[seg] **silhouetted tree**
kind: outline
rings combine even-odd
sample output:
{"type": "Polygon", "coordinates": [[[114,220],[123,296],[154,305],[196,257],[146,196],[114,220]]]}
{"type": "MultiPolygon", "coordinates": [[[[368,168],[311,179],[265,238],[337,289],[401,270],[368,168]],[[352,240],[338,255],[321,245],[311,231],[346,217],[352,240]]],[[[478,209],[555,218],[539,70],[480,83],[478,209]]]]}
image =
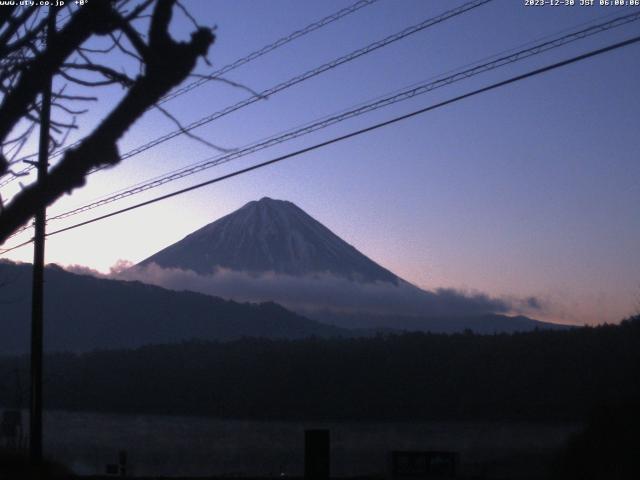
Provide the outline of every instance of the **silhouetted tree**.
{"type": "Polygon", "coordinates": [[[640,475],[640,458],[637,453],[637,433],[640,427],[640,412],[636,403],[600,405],[590,413],[585,429],[581,432],[572,436],[563,450],[556,458],[553,473],[553,478],[565,480],[592,480],[607,479],[618,480],[637,479],[640,475]]]}
{"type": "MultiPolygon", "coordinates": [[[[49,408],[116,412],[209,415],[226,418],[330,420],[554,420],[584,421],[595,406],[640,405],[640,316],[617,325],[497,335],[415,333],[364,338],[312,338],[297,340],[244,339],[227,342],[194,341],[171,345],[152,345],[136,349],[52,354],[47,357],[47,374],[52,380],[45,385],[49,408]]],[[[26,367],[27,356],[0,356],[0,373],[26,367]]],[[[5,390],[0,389],[0,404],[11,402],[12,376],[5,376],[5,390]]],[[[635,426],[628,435],[635,435],[635,426]]],[[[618,421],[625,422],[625,414],[618,421]]]]}
{"type": "Polygon", "coordinates": [[[161,98],[191,74],[199,57],[205,57],[215,37],[211,28],[197,26],[188,42],[175,41],[168,32],[174,7],[179,7],[195,25],[194,20],[176,0],[92,0],[79,8],[48,11],[38,6],[7,6],[0,8],[0,91],[2,95],[0,106],[0,177],[19,174],[14,168],[21,159],[18,154],[37,126],[41,103],[39,99],[49,76],[67,83],[53,92],[53,105],[57,115],[52,121],[51,149],[59,148],[63,144],[70,129],[76,128],[74,118],[85,111],[73,105],[96,100],[95,96],[75,91],[80,88],[92,89],[115,84],[121,85],[126,91],[120,101],[90,133],[67,149],[49,172],[46,187],[36,182],[26,187],[0,209],[0,244],[30,219],[39,208],[50,205],[64,194],[82,186],[88,173],[94,169],[118,164],[121,160],[116,143],[138,119],[161,98]],[[135,75],[117,70],[109,63],[123,55],[133,58],[139,66],[135,75]],[[58,24],[48,45],[43,42],[49,14],[56,15],[58,24]],[[105,47],[90,47],[98,36],[110,43],[105,47]]]}

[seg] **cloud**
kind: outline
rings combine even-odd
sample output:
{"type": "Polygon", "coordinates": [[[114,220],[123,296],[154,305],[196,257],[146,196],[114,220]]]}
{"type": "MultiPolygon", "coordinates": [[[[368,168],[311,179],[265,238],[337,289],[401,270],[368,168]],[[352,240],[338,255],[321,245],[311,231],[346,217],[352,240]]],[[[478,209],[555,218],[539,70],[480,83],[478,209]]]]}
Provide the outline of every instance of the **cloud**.
{"type": "MultiPolygon", "coordinates": [[[[541,308],[540,302],[534,297],[523,299],[511,299],[495,298],[480,292],[465,292],[450,288],[425,291],[403,281],[396,285],[387,282],[359,283],[329,274],[316,274],[299,277],[271,272],[259,274],[220,269],[209,275],[202,275],[192,271],[175,268],[163,268],[155,264],[139,267],[128,268],[132,264],[120,261],[107,276],[98,272],[99,276],[123,280],[135,280],[178,291],[189,290],[233,300],[255,302],[274,301],[294,310],[301,311],[328,310],[346,313],[363,313],[426,316],[461,316],[491,313],[511,313],[515,310],[537,310],[541,308]]],[[[90,274],[91,270],[84,267],[72,266],[70,272],[90,274]]]]}
{"type": "Polygon", "coordinates": [[[110,276],[116,276],[120,274],[133,267],[134,263],[128,260],[119,259],[110,269],[110,276]]]}
{"type": "Polygon", "coordinates": [[[80,275],[85,275],[92,276],[100,278],[110,278],[110,274],[105,274],[95,269],[77,264],[67,265],[68,266],[60,267],[69,272],[80,275]]]}
{"type": "Polygon", "coordinates": [[[120,259],[111,267],[109,273],[103,273],[95,269],[81,265],[76,264],[60,267],[69,272],[81,275],[87,275],[102,278],[117,279],[119,275],[134,266],[133,262],[120,259]]]}
{"type": "Polygon", "coordinates": [[[541,300],[535,297],[529,297],[525,299],[524,300],[526,306],[532,309],[537,310],[542,309],[542,305],[541,300]]]}

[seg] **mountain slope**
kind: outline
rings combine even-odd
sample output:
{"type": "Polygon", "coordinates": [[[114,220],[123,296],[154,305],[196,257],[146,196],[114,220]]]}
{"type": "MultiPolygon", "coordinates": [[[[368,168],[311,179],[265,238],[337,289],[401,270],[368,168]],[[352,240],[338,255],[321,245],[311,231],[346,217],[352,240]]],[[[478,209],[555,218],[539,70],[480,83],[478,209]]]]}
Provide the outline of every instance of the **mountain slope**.
{"type": "Polygon", "coordinates": [[[464,294],[453,289],[423,290],[407,282],[365,256],[291,202],[264,198],[246,204],[241,208],[192,233],[176,243],[158,252],[127,271],[125,277],[181,290],[185,288],[225,298],[255,301],[273,301],[306,317],[345,328],[396,330],[418,330],[438,332],[458,332],[467,329],[486,333],[524,331],[540,328],[555,328],[554,324],[540,322],[523,316],[511,317],[506,315],[514,310],[509,301],[480,294],[464,294]]]}
{"type": "Polygon", "coordinates": [[[183,239],[148,258],[138,265],[144,266],[153,263],[166,268],[179,268],[203,274],[213,273],[215,266],[232,270],[258,273],[271,272],[297,276],[320,273],[329,273],[336,276],[362,282],[374,282],[379,281],[396,283],[398,279],[394,274],[372,261],[291,202],[265,198],[258,201],[253,201],[232,213],[192,233],[183,239]]]}
{"type": "MultiPolygon", "coordinates": [[[[45,271],[45,348],[49,351],[81,351],[110,348],[131,348],[147,344],[172,343],[190,339],[207,340],[228,340],[248,336],[271,338],[301,338],[311,336],[333,336],[348,333],[344,330],[312,321],[273,303],[253,304],[235,302],[193,292],[178,292],[136,282],[117,281],[70,273],[56,266],[48,266],[45,271]]],[[[0,263],[0,353],[18,353],[27,351],[30,325],[31,264],[0,263]]]]}

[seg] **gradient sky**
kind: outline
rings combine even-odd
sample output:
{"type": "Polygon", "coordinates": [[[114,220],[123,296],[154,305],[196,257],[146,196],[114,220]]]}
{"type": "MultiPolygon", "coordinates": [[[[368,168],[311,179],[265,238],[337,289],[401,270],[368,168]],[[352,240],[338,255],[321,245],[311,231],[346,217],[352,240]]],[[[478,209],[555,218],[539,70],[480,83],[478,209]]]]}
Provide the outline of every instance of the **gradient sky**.
{"type": "MultiPolygon", "coordinates": [[[[640,134],[640,46],[636,45],[475,97],[369,134],[139,210],[50,238],[47,244],[47,262],[84,265],[104,271],[121,259],[137,262],[210,222],[262,196],[291,200],[359,250],[407,280],[423,288],[452,287],[502,296],[537,296],[546,308],[537,318],[574,323],[613,322],[640,310],[640,134]]],[[[405,39],[228,116],[194,132],[220,145],[234,148],[539,39],[605,16],[621,15],[634,10],[617,7],[525,7],[522,0],[498,0],[405,39]]],[[[462,3],[462,1],[382,0],[228,74],[228,78],[259,91],[462,3]]],[[[273,1],[189,0],[184,2],[200,23],[217,26],[217,41],[208,55],[215,69],[348,5],[349,1],[273,1]]],[[[58,228],[339,135],[573,55],[639,34],[640,21],[456,84],[185,179],[54,225],[58,228]]],[[[117,168],[91,176],[87,186],[50,208],[51,215],[85,203],[94,198],[216,154],[210,147],[181,137],[127,160],[117,168]]],[[[212,82],[165,105],[186,124],[246,97],[248,93],[220,82],[212,82]]],[[[120,143],[122,153],[176,127],[158,112],[149,112],[120,143]]],[[[122,93],[117,87],[103,91],[99,105],[82,119],[81,133],[86,133],[122,93]]],[[[176,36],[186,36],[193,26],[177,13],[174,23],[176,36]]],[[[8,258],[30,262],[32,253],[29,247],[8,254],[8,258]]],[[[115,57],[112,64],[128,66],[125,57],[115,57]]],[[[199,72],[212,71],[202,63],[199,72]]]]}

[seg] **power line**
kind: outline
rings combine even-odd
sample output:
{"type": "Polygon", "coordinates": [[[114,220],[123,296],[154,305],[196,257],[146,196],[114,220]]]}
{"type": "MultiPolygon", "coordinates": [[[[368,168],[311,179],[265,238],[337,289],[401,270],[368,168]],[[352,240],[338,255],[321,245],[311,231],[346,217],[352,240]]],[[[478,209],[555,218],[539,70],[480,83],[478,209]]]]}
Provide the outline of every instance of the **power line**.
{"type": "Polygon", "coordinates": [[[18,249],[22,247],[30,244],[33,243],[34,239],[33,238],[14,246],[6,249],[2,249],[0,252],[0,256],[5,254],[18,249]]]}
{"type": "MultiPolygon", "coordinates": [[[[640,12],[622,17],[550,40],[516,52],[433,81],[420,84],[411,88],[360,106],[336,115],[330,116],[284,133],[248,145],[234,152],[210,158],[189,166],[138,184],[77,208],[50,217],[49,221],[61,220],[163,185],[168,183],[267,148],[299,137],[355,117],[426,93],[464,79],[534,56],[587,37],[640,19],[640,12]]],[[[22,227],[21,232],[30,227],[22,227]]]]}
{"type": "MultiPolygon", "coordinates": [[[[397,89],[390,93],[378,96],[373,99],[360,103],[347,109],[341,110],[339,114],[367,104],[417,87],[429,81],[435,80],[447,75],[478,67],[487,62],[504,57],[508,54],[515,54],[526,47],[535,46],[540,42],[548,40],[570,31],[573,35],[589,29],[572,32],[577,28],[592,25],[606,18],[610,18],[618,14],[618,10],[589,20],[555,32],[526,42],[475,61],[430,77],[426,80],[414,83],[401,89],[397,89]]],[[[109,198],[113,196],[181,172],[197,165],[207,165],[213,160],[221,157],[216,155],[197,162],[189,166],[176,169],[119,189],[113,192],[95,197],[91,200],[90,204],[109,198]]],[[[318,121],[327,119],[338,114],[334,113],[319,118],[312,122],[308,122],[297,127],[273,135],[244,146],[241,149],[260,142],[277,137],[318,121]]],[[[627,16],[619,17],[611,21],[611,23],[622,21],[630,17],[629,21],[607,27],[604,22],[591,28],[605,27],[601,30],[614,28],[638,19],[638,13],[627,16]]],[[[630,11],[630,7],[620,9],[630,11]]],[[[577,38],[584,38],[588,35],[577,38]]]]}
{"type": "MultiPolygon", "coordinates": [[[[289,34],[224,66],[213,72],[205,78],[199,79],[163,96],[158,103],[163,103],[173,99],[186,93],[235,69],[312,32],[330,24],[359,10],[375,3],[380,0],[359,0],[355,3],[289,34]]],[[[81,141],[80,139],[72,144],[59,149],[51,153],[50,158],[58,157],[66,151],[79,145],[81,141]]],[[[21,176],[31,171],[34,167],[30,166],[17,173],[21,176]]],[[[17,177],[13,177],[0,183],[0,187],[5,186],[17,177]]],[[[22,160],[36,156],[38,154],[32,154],[24,157],[22,160]]],[[[72,14],[68,14],[63,20],[67,18],[72,14]]]]}
{"type": "MultiPolygon", "coordinates": [[[[402,39],[490,2],[494,0],[473,0],[439,15],[423,21],[384,38],[303,73],[262,91],[252,96],[193,122],[183,128],[178,129],[157,138],[126,152],[120,156],[121,160],[125,160],[197,128],[205,125],[247,106],[335,68],[402,39]]],[[[65,150],[73,147],[72,144],[53,156],[58,156],[65,150]]],[[[90,173],[94,173],[103,169],[104,167],[93,169],[90,173]]],[[[32,168],[28,167],[19,173],[28,172],[32,168]]],[[[0,188],[7,183],[1,182],[0,188]]],[[[9,182],[14,179],[4,181],[9,182]]]]}
{"type": "MultiPolygon", "coordinates": [[[[620,42],[573,57],[569,59],[545,66],[475,90],[429,106],[362,129],[357,130],[269,160],[176,191],[100,216],[60,229],[51,232],[46,236],[51,236],[68,231],[167,199],[255,170],[280,162],[284,160],[346,140],[399,122],[486,92],[490,91],[575,63],[636,43],[640,42],[640,35],[620,42]]],[[[32,242],[30,241],[3,251],[5,253],[32,242]]]]}
{"type": "Polygon", "coordinates": [[[257,50],[215,71],[206,78],[202,78],[173,91],[164,96],[159,103],[163,103],[173,99],[233,70],[268,53],[294,40],[314,31],[339,19],[374,3],[379,0],[360,0],[352,5],[322,19],[310,24],[305,27],[277,40],[276,41],[257,50]]]}
{"type": "Polygon", "coordinates": [[[402,39],[490,2],[493,0],[474,0],[419,23],[354,51],[274,86],[264,90],[246,99],[191,123],[183,128],[174,131],[150,141],[127,152],[121,156],[122,160],[129,158],[185,133],[202,126],[265,98],[269,97],[302,82],[310,79],[344,64],[402,39]]]}

